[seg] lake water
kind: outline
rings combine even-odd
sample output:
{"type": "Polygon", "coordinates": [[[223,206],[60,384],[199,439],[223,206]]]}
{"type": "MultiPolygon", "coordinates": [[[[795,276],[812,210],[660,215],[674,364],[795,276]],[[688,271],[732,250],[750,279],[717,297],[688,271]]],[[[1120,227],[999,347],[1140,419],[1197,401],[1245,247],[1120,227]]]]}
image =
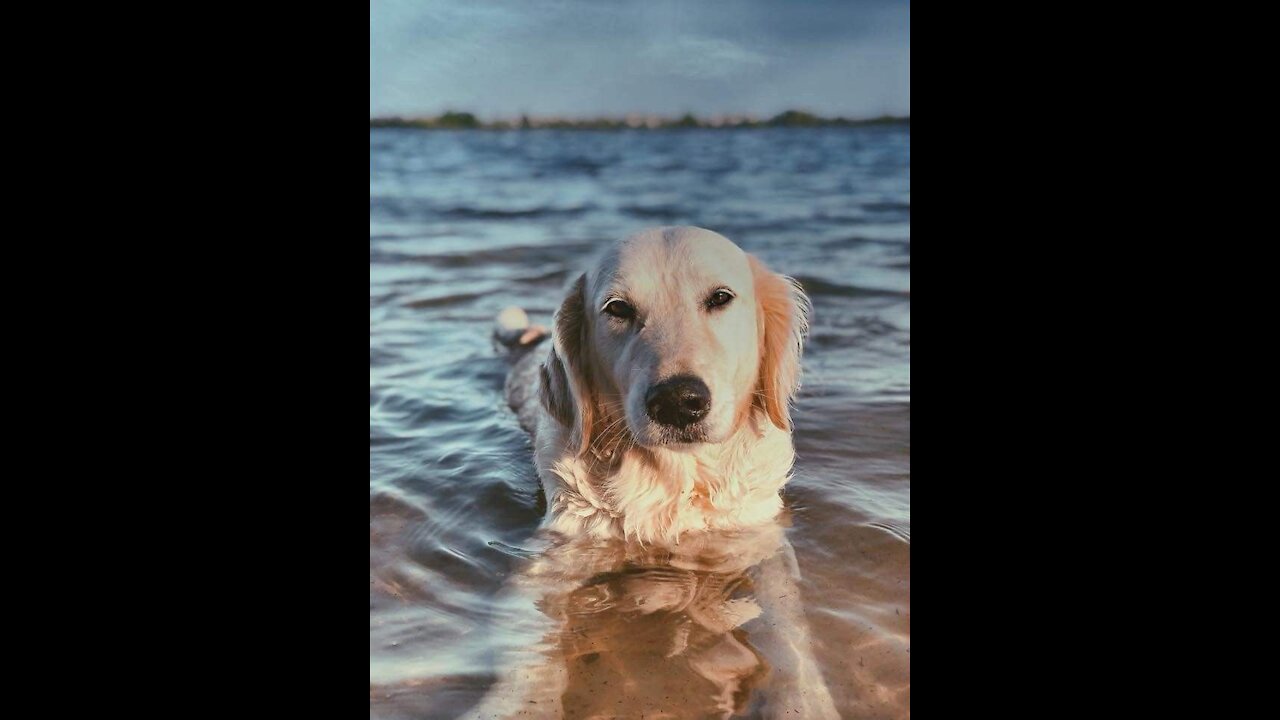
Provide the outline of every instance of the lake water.
{"type": "MultiPolygon", "coordinates": [[[[454,132],[386,129],[370,130],[370,656],[371,718],[452,718],[476,704],[494,681],[494,656],[505,641],[503,608],[494,600],[507,578],[529,560],[522,554],[542,515],[541,497],[528,442],[501,395],[508,362],[489,339],[494,317],[505,305],[521,305],[535,322],[548,323],[567,286],[599,246],[646,227],[686,223],[715,230],[801,282],[815,306],[795,418],[796,474],[785,490],[787,538],[794,548],[802,577],[799,588],[818,666],[843,718],[895,718],[909,716],[910,570],[910,129],[905,126],[739,130],[454,132]]],[[[624,669],[610,672],[645,701],[619,701],[609,717],[717,717],[697,696],[665,701],[655,693],[699,667],[694,649],[651,667],[640,685],[624,669]]],[[[760,711],[754,696],[768,688],[768,657],[751,643],[763,617],[707,637],[705,651],[745,659],[732,712],[749,717],[760,711]]],[[[645,616],[645,625],[628,616],[609,621],[618,638],[663,637],[686,617],[671,609],[645,616]]],[[[583,669],[563,697],[566,717],[598,716],[615,695],[583,691],[583,669]]],[[[667,581],[702,589],[736,584],[730,575],[695,568],[667,581]]],[[[616,573],[594,587],[622,592],[616,573]]],[[[634,662],[620,649],[613,661],[634,662]]]]}

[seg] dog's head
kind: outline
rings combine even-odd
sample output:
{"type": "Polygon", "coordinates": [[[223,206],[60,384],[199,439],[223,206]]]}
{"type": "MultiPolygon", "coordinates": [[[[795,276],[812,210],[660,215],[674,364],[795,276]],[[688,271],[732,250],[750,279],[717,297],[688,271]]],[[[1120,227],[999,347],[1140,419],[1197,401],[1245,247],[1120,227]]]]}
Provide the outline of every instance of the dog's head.
{"type": "Polygon", "coordinates": [[[721,235],[697,227],[653,228],[627,238],[612,248],[592,271],[578,278],[556,315],[553,349],[542,372],[542,401],[550,413],[575,432],[581,453],[590,449],[597,435],[618,436],[624,429],[638,446],[680,449],[696,443],[722,443],[759,407],[778,428],[790,430],[789,406],[799,386],[800,355],[808,321],[809,301],[795,282],[770,270],[721,235]]]}

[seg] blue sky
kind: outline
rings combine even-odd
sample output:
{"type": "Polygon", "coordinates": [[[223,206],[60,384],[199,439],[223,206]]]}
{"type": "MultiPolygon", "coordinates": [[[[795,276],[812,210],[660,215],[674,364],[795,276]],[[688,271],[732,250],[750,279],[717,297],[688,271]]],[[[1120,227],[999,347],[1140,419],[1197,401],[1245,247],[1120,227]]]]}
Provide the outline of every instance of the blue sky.
{"type": "Polygon", "coordinates": [[[852,117],[910,114],[909,4],[901,0],[486,0],[370,0],[370,115],[426,115],[450,109],[474,112],[483,118],[510,117],[521,114],[575,116],[616,115],[635,112],[675,115],[690,111],[698,114],[745,113],[767,116],[791,108],[852,117]]]}

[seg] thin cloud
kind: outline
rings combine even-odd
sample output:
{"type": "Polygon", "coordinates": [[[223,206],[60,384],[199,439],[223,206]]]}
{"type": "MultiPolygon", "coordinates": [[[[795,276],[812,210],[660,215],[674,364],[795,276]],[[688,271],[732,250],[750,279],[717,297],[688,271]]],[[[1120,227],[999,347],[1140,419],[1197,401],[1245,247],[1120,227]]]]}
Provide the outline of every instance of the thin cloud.
{"type": "Polygon", "coordinates": [[[762,53],[750,50],[725,39],[684,35],[672,38],[655,38],[642,54],[642,59],[652,64],[653,71],[697,79],[726,78],[753,69],[757,69],[768,65],[769,58],[762,53]]]}

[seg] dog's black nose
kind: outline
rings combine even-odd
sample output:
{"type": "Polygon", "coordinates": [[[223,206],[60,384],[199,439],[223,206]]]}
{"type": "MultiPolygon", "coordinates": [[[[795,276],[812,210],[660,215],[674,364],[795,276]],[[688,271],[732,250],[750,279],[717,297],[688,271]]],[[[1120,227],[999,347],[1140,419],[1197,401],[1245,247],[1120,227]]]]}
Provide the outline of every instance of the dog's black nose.
{"type": "Polygon", "coordinates": [[[647,413],[655,421],[664,425],[683,428],[698,421],[706,415],[709,410],[711,402],[711,392],[703,381],[690,375],[683,375],[673,377],[651,387],[645,397],[647,413]]]}

